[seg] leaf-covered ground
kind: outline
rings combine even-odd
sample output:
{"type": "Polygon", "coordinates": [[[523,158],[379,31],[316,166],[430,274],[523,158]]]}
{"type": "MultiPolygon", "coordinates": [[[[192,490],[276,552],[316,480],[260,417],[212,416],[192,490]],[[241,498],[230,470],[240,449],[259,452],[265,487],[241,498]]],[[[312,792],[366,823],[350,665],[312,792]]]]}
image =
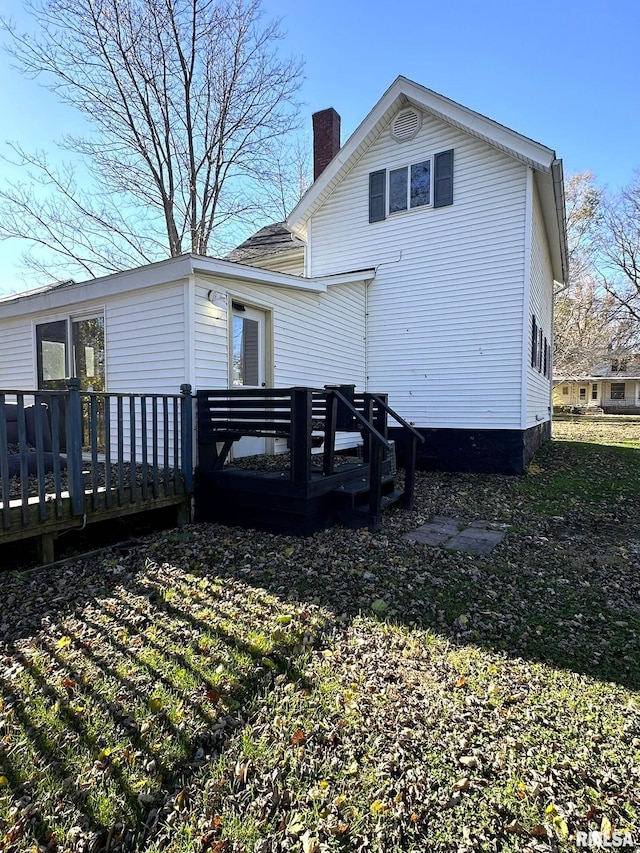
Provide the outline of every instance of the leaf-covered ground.
{"type": "Polygon", "coordinates": [[[240,851],[320,853],[324,851],[576,851],[576,832],[620,832],[640,850],[640,424],[636,421],[581,418],[556,423],[554,441],[541,449],[525,477],[421,474],[415,512],[389,512],[379,534],[335,528],[305,540],[206,525],[151,535],[137,543],[51,569],[3,576],[0,666],[0,849],[8,851],[240,851]],[[482,557],[404,542],[401,535],[438,514],[505,525],[509,534],[492,554],[482,557]]]}

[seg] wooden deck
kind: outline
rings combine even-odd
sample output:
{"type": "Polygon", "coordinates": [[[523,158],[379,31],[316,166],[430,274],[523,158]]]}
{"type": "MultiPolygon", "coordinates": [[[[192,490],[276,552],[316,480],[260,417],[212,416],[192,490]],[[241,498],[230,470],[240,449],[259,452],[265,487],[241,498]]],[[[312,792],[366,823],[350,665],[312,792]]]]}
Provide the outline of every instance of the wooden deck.
{"type": "Polygon", "coordinates": [[[56,537],[64,531],[84,528],[88,524],[175,506],[177,523],[189,520],[193,482],[192,437],[192,402],[190,386],[183,386],[180,395],[115,395],[80,392],[77,382],[71,380],[67,391],[46,392],[30,391],[0,391],[0,545],[35,537],[38,545],[38,563],[43,564],[54,561],[56,537]]]}
{"type": "MultiPolygon", "coordinates": [[[[198,473],[196,478],[195,493],[196,521],[213,521],[234,526],[251,527],[277,533],[307,536],[340,522],[353,526],[365,526],[369,520],[368,513],[359,511],[368,507],[370,467],[366,464],[346,464],[327,477],[321,470],[313,470],[306,481],[293,483],[287,473],[272,471],[253,471],[230,465],[221,470],[198,473]]],[[[395,478],[386,462],[382,480],[382,497],[397,500],[403,494],[395,489],[395,478]]]]}
{"type": "MultiPolygon", "coordinates": [[[[22,500],[9,501],[9,512],[10,528],[0,531],[0,545],[35,537],[38,541],[38,562],[42,565],[53,561],[55,556],[55,539],[59,533],[75,529],[83,529],[86,525],[173,506],[176,508],[176,524],[188,522],[188,497],[184,491],[165,494],[163,489],[159,496],[133,497],[131,487],[125,487],[124,503],[108,503],[106,490],[102,487],[98,491],[98,501],[96,506],[93,490],[85,492],[85,512],[81,517],[73,514],[70,492],[61,492],[61,506],[57,510],[55,496],[46,502],[46,517],[41,519],[39,497],[28,498],[26,519],[22,500]]],[[[0,568],[3,563],[0,556],[0,568]]]]}

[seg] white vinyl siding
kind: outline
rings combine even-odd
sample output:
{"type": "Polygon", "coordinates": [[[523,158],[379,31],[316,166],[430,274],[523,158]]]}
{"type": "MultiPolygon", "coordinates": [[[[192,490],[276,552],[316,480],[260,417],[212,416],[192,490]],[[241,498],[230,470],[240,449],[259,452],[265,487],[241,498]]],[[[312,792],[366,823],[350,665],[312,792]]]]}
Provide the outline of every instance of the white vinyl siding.
{"type": "Polygon", "coordinates": [[[158,288],[148,288],[115,297],[107,302],[105,307],[107,378],[107,390],[112,393],[179,393],[179,386],[188,380],[185,359],[185,330],[184,283],[178,283],[158,288]]]}
{"type": "Polygon", "coordinates": [[[299,252],[268,255],[264,257],[251,260],[246,262],[248,265],[293,275],[304,276],[304,251],[302,248],[299,252]]]}
{"type": "Polygon", "coordinates": [[[524,357],[528,366],[527,372],[526,401],[526,429],[550,418],[551,372],[551,364],[549,364],[548,375],[544,376],[544,351],[542,370],[531,366],[531,316],[535,315],[538,327],[542,329],[543,337],[543,347],[545,337],[551,350],[553,337],[552,320],[553,278],[551,264],[538,193],[534,181],[532,181],[532,214],[530,292],[530,308],[528,320],[528,332],[525,336],[526,346],[524,357]]]}
{"type": "Polygon", "coordinates": [[[36,389],[35,351],[33,339],[32,324],[29,318],[17,318],[13,319],[0,320],[0,339],[2,343],[2,348],[0,360],[0,389],[14,389],[19,390],[36,389]]]}
{"type": "Polygon", "coordinates": [[[322,293],[301,292],[272,286],[235,283],[231,286],[222,281],[200,279],[196,288],[196,375],[198,388],[228,388],[228,322],[211,306],[205,306],[208,289],[229,292],[229,308],[232,299],[266,310],[271,327],[270,344],[267,360],[272,359],[272,365],[267,365],[268,385],[271,377],[275,388],[302,385],[321,387],[325,384],[352,383],[362,388],[365,380],[365,348],[364,283],[357,283],[335,286],[322,293]]]}
{"type": "Polygon", "coordinates": [[[185,350],[184,283],[179,282],[159,287],[150,287],[92,300],[75,301],[54,311],[43,310],[0,321],[0,333],[2,341],[2,357],[0,361],[0,385],[6,388],[34,388],[36,382],[34,329],[38,323],[78,316],[105,316],[106,391],[113,393],[179,393],[179,386],[186,381],[185,350]]]}
{"type": "Polygon", "coordinates": [[[423,427],[488,428],[521,428],[521,364],[527,167],[493,148],[426,114],[414,140],[398,145],[387,128],[313,217],[309,230],[311,251],[310,272],[314,276],[374,265],[378,270],[368,292],[368,390],[390,393],[390,404],[406,418],[423,427]],[[369,173],[419,161],[447,149],[454,149],[453,205],[440,208],[422,207],[389,216],[385,221],[368,223],[369,173]]]}
{"type": "MultiPolygon", "coordinates": [[[[41,310],[30,315],[1,322],[2,352],[0,382],[5,388],[27,389],[35,387],[35,327],[39,323],[76,316],[105,316],[106,391],[110,393],[139,394],[178,394],[180,385],[186,381],[185,362],[184,282],[158,287],[148,287],[95,300],[76,301],[55,311],[41,310]],[[10,340],[15,340],[15,346],[6,346],[10,340]]],[[[117,404],[111,400],[111,452],[117,453],[117,404]]],[[[128,404],[125,400],[123,430],[125,453],[129,453],[129,427],[128,404]]],[[[137,438],[137,456],[141,455],[140,434],[137,438]]],[[[163,442],[160,438],[159,453],[163,454],[163,442]]],[[[152,406],[149,402],[148,415],[150,419],[152,406]]],[[[173,454],[172,441],[169,452],[173,454]]]]}
{"type": "MultiPolygon", "coordinates": [[[[194,347],[195,353],[195,388],[200,390],[228,388],[229,384],[227,310],[211,305],[207,295],[211,289],[222,295],[226,293],[226,285],[197,279],[195,289],[194,347]]],[[[229,311],[231,307],[229,299],[229,311]]]]}

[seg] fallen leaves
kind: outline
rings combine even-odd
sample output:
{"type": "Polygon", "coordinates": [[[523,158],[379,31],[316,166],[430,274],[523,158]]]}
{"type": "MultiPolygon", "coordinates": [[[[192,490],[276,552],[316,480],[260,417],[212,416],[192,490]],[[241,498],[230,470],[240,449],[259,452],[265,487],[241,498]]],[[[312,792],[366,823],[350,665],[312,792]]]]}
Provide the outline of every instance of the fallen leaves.
{"type": "Polygon", "coordinates": [[[291,736],[291,742],[293,746],[299,746],[303,745],[306,741],[307,737],[306,733],[304,729],[299,726],[291,736]]]}
{"type": "Polygon", "coordinates": [[[614,500],[596,510],[579,496],[555,519],[534,509],[566,462],[571,478],[576,473],[556,447],[547,447],[539,475],[521,479],[459,475],[419,475],[415,512],[387,514],[380,535],[334,528],[306,541],[198,524],[176,534],[155,534],[132,553],[81,561],[66,572],[6,578],[6,595],[22,605],[5,608],[0,673],[7,688],[0,707],[0,843],[30,850],[43,826],[53,826],[60,848],[79,853],[105,842],[91,822],[89,800],[114,816],[113,851],[133,853],[136,814],[144,815],[145,846],[174,852],[183,838],[211,853],[249,849],[246,838],[255,839],[255,853],[320,853],[331,849],[465,851],[507,849],[568,851],[576,832],[592,826],[610,834],[638,811],[638,670],[634,654],[638,633],[640,503],[614,500]],[[438,511],[462,518],[489,517],[514,529],[491,560],[401,544],[400,536],[438,511]],[[126,814],[118,778],[124,779],[136,808],[126,814]],[[53,748],[32,748],[33,732],[53,748]],[[19,716],[32,721],[29,735],[19,716]]]}

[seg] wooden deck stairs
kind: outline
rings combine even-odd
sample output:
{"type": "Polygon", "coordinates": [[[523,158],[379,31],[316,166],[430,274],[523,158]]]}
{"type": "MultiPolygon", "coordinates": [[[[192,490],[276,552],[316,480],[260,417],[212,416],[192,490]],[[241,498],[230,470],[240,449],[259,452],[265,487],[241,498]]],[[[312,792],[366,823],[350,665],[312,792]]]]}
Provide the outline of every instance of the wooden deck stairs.
{"type": "Polygon", "coordinates": [[[382,510],[399,503],[410,509],[413,505],[416,447],[423,437],[388,406],[386,394],[355,393],[353,386],[327,387],[321,390],[301,387],[282,389],[230,389],[223,391],[198,391],[197,397],[198,447],[199,461],[195,483],[195,517],[197,521],[210,521],[300,535],[308,535],[339,522],[353,528],[364,526],[375,532],[380,528],[382,510]],[[267,466],[268,470],[253,470],[227,462],[234,443],[246,436],[285,440],[289,451],[287,467],[267,466]],[[389,417],[402,427],[405,467],[403,490],[397,487],[394,443],[386,438],[389,417]],[[336,432],[360,434],[362,441],[361,458],[345,458],[335,453],[336,432]]]}

